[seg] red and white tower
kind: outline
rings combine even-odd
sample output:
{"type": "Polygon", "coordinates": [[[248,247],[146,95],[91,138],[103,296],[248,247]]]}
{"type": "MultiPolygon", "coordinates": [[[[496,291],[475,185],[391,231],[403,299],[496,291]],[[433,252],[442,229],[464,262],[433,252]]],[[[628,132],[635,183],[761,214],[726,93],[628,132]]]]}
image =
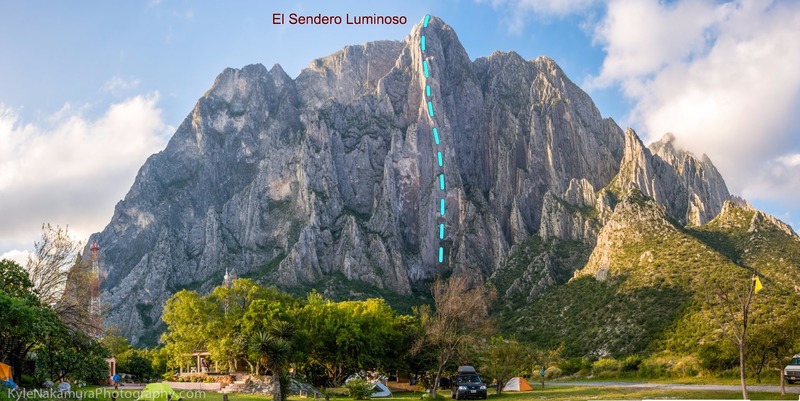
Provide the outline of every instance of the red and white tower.
{"type": "Polygon", "coordinates": [[[90,280],[90,297],[89,312],[91,321],[92,331],[99,335],[101,330],[103,321],[102,316],[102,307],[100,287],[103,278],[100,268],[99,258],[100,246],[95,240],[90,247],[91,253],[92,264],[90,280]]]}

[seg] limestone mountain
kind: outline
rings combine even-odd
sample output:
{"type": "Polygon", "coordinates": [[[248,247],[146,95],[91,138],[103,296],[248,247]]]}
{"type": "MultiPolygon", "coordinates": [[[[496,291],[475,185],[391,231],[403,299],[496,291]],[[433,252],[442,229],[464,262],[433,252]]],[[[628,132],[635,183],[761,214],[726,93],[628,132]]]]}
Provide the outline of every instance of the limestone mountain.
{"type": "Polygon", "coordinates": [[[508,299],[532,299],[566,282],[608,244],[614,227],[625,225],[617,217],[627,206],[625,195],[636,187],[671,224],[701,226],[716,217],[730,197],[723,180],[710,161],[677,149],[669,136],[647,149],[631,129],[624,133],[613,120],[602,117],[589,96],[573,83],[550,58],[524,59],[512,51],[471,60],[451,27],[434,16],[425,31],[431,77],[425,81],[420,44],[422,24],[416,25],[404,41],[382,41],[353,46],[311,62],[294,80],[277,64],[269,69],[259,64],[223,71],[176,131],[164,150],[146,160],[126,198],[117,204],[110,224],[90,238],[103,246],[102,266],[108,272],[103,295],[111,307],[107,320],[135,342],[152,342],[159,331],[162,303],[177,290],[185,288],[207,291],[220,283],[226,270],[286,289],[305,290],[315,287],[334,296],[357,296],[369,291],[409,298],[437,274],[464,274],[495,281],[508,299]],[[444,264],[437,263],[439,208],[435,150],[424,90],[430,84],[443,151],[447,202],[444,264]]]}

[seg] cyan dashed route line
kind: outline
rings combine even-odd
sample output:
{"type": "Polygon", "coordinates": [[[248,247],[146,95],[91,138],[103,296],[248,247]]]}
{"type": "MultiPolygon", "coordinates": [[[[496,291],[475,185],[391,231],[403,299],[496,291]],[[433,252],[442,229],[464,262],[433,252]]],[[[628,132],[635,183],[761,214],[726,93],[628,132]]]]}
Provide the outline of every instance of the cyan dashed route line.
{"type": "MultiPolygon", "coordinates": [[[[438,130],[435,126],[434,115],[435,117],[433,102],[431,98],[431,86],[426,81],[425,89],[425,94],[428,99],[427,104],[428,113],[433,126],[432,130],[436,146],[436,157],[439,170],[439,186],[442,193],[440,200],[440,217],[444,220],[446,203],[445,198],[445,179],[443,167],[443,156],[440,148],[441,144],[438,130]]],[[[424,58],[424,53],[426,50],[426,36],[421,34],[420,46],[423,53],[423,72],[426,80],[430,78],[432,68],[428,60],[424,58]]],[[[445,225],[442,221],[438,227],[438,235],[441,242],[445,237],[445,225]]],[[[438,262],[442,263],[444,259],[444,249],[441,243],[438,249],[438,262]]],[[[427,28],[430,20],[430,15],[426,15],[423,24],[423,28],[427,28]]]]}

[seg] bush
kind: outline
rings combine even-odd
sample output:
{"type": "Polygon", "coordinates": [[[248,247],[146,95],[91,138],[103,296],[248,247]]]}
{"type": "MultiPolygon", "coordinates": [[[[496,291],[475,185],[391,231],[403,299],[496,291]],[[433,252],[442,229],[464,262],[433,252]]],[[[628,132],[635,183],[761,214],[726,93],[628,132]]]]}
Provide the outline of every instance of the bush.
{"type": "Polygon", "coordinates": [[[369,399],[371,395],[373,386],[372,384],[361,378],[356,378],[347,382],[344,387],[348,390],[350,397],[359,400],[369,399]]]}
{"type": "Polygon", "coordinates": [[[671,373],[673,377],[694,377],[698,375],[700,370],[698,362],[693,356],[687,356],[679,359],[670,369],[671,373]]]}
{"type": "Polygon", "coordinates": [[[625,358],[622,362],[622,372],[633,372],[638,370],[642,362],[642,358],[637,355],[632,355],[625,358]]]}
{"type": "Polygon", "coordinates": [[[639,376],[645,378],[654,378],[673,377],[677,378],[684,377],[693,377],[698,375],[700,368],[697,359],[693,356],[681,356],[672,354],[668,352],[664,352],[652,356],[641,362],[639,369],[639,376]]]}
{"type": "Polygon", "coordinates": [[[233,377],[230,375],[219,375],[217,376],[213,376],[212,378],[214,382],[226,384],[232,384],[233,382],[233,377]]]}
{"type": "Polygon", "coordinates": [[[38,379],[34,376],[26,374],[22,374],[19,379],[18,386],[28,389],[38,387],[43,380],[38,379]]]}
{"type": "Polygon", "coordinates": [[[426,391],[432,388],[435,380],[435,372],[429,371],[424,372],[424,373],[417,376],[417,387],[422,391],[426,391]]]}
{"type": "Polygon", "coordinates": [[[733,345],[728,345],[727,341],[721,344],[715,343],[705,344],[701,346],[698,355],[698,360],[700,368],[707,370],[707,371],[717,373],[738,367],[739,363],[739,359],[738,352],[733,345]]]}
{"type": "Polygon", "coordinates": [[[661,378],[669,376],[669,365],[661,360],[655,360],[649,359],[642,362],[639,367],[639,376],[643,378],[661,378]]]}
{"type": "Polygon", "coordinates": [[[602,358],[592,363],[592,371],[593,375],[598,376],[602,376],[606,377],[615,376],[620,372],[622,368],[622,364],[615,359],[611,358],[602,358]]]}
{"type": "Polygon", "coordinates": [[[589,361],[584,358],[576,357],[561,362],[558,367],[559,367],[564,375],[568,376],[573,375],[582,371],[586,371],[591,369],[592,365],[589,361]]]}
{"type": "Polygon", "coordinates": [[[552,379],[562,377],[563,373],[561,369],[555,366],[551,366],[546,369],[545,374],[545,378],[548,379],[552,379]]]}

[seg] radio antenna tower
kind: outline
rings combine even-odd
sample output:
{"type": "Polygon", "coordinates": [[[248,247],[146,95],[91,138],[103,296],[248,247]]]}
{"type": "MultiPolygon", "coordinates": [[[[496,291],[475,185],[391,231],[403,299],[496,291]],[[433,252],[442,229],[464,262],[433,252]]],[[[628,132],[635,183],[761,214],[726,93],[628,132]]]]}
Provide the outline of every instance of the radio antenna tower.
{"type": "Polygon", "coordinates": [[[100,285],[103,279],[99,264],[99,255],[100,247],[96,240],[90,246],[92,263],[90,283],[90,299],[89,310],[91,326],[91,330],[95,336],[99,336],[102,326],[102,305],[101,300],[100,285]]]}

